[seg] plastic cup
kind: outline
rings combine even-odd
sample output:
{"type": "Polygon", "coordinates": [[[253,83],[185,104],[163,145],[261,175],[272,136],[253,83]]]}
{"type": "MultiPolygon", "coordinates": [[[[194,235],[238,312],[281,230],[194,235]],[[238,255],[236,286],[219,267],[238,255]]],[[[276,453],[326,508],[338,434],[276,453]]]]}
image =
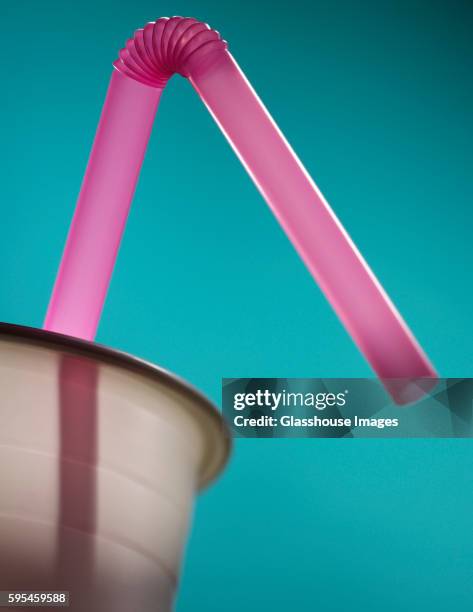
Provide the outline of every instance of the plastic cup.
{"type": "Polygon", "coordinates": [[[229,435],[218,412],[204,396],[168,372],[128,355],[95,344],[35,329],[0,324],[0,591],[69,591],[71,610],[92,612],[167,611],[172,608],[195,495],[219,473],[229,456],[229,435]]]}

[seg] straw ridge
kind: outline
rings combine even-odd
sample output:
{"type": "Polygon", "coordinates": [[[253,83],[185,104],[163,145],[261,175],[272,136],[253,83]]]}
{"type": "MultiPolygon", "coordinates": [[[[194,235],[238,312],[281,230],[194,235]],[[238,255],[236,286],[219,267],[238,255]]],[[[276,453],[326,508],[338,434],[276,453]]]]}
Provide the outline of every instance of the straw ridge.
{"type": "Polygon", "coordinates": [[[143,28],[136,31],[133,37],[128,40],[125,46],[119,53],[119,57],[113,64],[117,70],[143,84],[162,89],[173,74],[177,73],[188,78],[191,71],[203,66],[210,57],[226,49],[227,45],[218,32],[210,28],[210,26],[193,18],[175,17],[170,18],[161,18],[154,22],[150,22],[143,28]]]}

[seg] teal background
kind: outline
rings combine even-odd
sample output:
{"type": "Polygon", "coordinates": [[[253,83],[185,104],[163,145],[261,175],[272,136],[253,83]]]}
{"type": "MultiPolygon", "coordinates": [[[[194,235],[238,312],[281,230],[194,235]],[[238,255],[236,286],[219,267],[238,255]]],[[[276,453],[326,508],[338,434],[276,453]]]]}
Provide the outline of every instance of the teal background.
{"type": "MultiPolygon", "coordinates": [[[[327,2],[115,1],[101,0],[73,2],[19,0],[2,4],[2,34],[0,118],[3,149],[0,170],[0,255],[2,279],[0,321],[41,326],[116,53],[134,28],[165,14],[193,15],[207,21],[222,32],[243,69],[417,335],[443,376],[472,376],[472,160],[473,4],[456,0],[327,2]]],[[[226,475],[199,499],[177,610],[216,612],[271,610],[325,611],[470,610],[473,597],[472,478],[473,449],[469,440],[239,440],[226,475]]],[[[190,85],[177,76],[164,94],[97,339],[160,364],[184,376],[219,403],[221,377],[364,377],[370,372],[190,85]]]]}

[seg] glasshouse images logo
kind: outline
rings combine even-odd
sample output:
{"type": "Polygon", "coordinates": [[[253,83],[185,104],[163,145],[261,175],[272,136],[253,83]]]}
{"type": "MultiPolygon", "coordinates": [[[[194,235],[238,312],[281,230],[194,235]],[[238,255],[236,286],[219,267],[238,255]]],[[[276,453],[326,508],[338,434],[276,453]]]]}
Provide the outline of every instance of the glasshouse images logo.
{"type": "Polygon", "coordinates": [[[267,390],[260,390],[250,393],[235,393],[233,405],[234,409],[239,411],[251,407],[263,407],[275,411],[279,408],[292,407],[312,407],[318,410],[322,411],[328,408],[345,406],[348,391],[336,393],[322,392],[315,393],[289,392],[285,390],[278,392],[273,392],[267,390]]]}

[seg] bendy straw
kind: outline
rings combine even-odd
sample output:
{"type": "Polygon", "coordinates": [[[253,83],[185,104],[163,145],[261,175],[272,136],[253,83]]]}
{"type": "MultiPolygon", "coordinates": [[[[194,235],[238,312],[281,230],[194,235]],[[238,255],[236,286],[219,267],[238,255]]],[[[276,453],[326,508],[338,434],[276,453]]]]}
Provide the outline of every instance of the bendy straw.
{"type": "Polygon", "coordinates": [[[218,33],[195,19],[174,17],[160,19],[135,32],[116,61],[102,114],[44,326],[46,329],[88,339],[94,338],[130,205],[161,94],[169,78],[176,72],[188,78],[223,132],[301,257],[359,348],[381,379],[407,378],[412,379],[436,378],[436,372],[404,321],[253,89],[218,33]]]}

